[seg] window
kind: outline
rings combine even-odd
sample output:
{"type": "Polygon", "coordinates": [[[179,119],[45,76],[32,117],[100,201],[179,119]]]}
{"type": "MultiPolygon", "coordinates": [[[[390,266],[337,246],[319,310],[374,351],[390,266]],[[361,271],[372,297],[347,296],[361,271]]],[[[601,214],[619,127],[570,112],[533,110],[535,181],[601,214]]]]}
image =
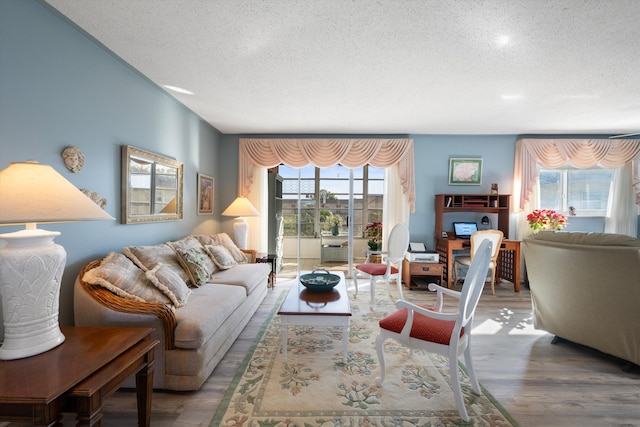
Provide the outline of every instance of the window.
{"type": "Polygon", "coordinates": [[[540,199],[540,208],[551,209],[568,213],[573,206],[576,216],[605,216],[608,204],[613,174],[613,169],[564,169],[560,170],[541,170],[539,175],[540,199]]]}
{"type": "Polygon", "coordinates": [[[349,169],[340,165],[324,168],[317,168],[310,166],[298,169],[280,165],[278,171],[283,179],[283,204],[282,213],[284,220],[284,236],[298,236],[298,193],[300,189],[300,237],[314,237],[322,233],[331,233],[331,216],[339,216],[342,222],[342,231],[346,232],[349,227],[353,227],[354,237],[362,236],[364,227],[367,223],[382,220],[384,177],[384,169],[367,166],[353,169],[354,183],[354,218],[349,218],[349,169]],[[298,181],[298,171],[300,171],[300,181],[298,181]]]}

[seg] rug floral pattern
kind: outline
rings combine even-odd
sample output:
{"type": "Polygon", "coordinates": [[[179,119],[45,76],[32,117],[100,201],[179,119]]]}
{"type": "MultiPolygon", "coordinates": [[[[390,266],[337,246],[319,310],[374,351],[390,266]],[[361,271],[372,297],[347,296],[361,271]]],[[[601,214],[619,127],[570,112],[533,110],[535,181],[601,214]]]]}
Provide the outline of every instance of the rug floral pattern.
{"type": "Polygon", "coordinates": [[[348,359],[344,362],[340,328],[314,327],[289,327],[288,362],[284,363],[281,351],[280,322],[276,313],[268,320],[214,416],[211,426],[232,427],[372,427],[514,426],[518,425],[485,389],[484,395],[478,396],[472,391],[466,372],[460,367],[464,397],[471,420],[467,423],[459,417],[449,382],[448,361],[441,356],[418,351],[409,356],[407,349],[390,340],[385,343],[386,379],[379,387],[375,380],[380,374],[374,342],[379,330],[377,321],[394,310],[392,301],[381,299],[371,309],[365,296],[351,302],[353,315],[351,319],[348,359]]]}

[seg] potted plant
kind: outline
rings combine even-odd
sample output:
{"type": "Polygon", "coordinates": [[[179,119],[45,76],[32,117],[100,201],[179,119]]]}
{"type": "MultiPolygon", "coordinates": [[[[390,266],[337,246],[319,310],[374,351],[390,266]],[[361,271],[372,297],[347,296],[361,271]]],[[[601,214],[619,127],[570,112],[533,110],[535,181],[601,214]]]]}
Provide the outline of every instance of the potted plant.
{"type": "Polygon", "coordinates": [[[554,210],[546,209],[537,209],[527,215],[527,220],[531,229],[536,233],[542,230],[560,230],[567,225],[567,216],[554,210]]]}
{"type": "Polygon", "coordinates": [[[342,220],[340,216],[336,214],[333,214],[330,219],[329,221],[331,225],[331,227],[332,235],[336,236],[339,235],[342,222],[342,220]]]}
{"type": "Polygon", "coordinates": [[[369,245],[370,250],[379,251],[382,249],[382,222],[372,222],[367,225],[364,230],[365,236],[368,240],[367,244],[369,245]]]}

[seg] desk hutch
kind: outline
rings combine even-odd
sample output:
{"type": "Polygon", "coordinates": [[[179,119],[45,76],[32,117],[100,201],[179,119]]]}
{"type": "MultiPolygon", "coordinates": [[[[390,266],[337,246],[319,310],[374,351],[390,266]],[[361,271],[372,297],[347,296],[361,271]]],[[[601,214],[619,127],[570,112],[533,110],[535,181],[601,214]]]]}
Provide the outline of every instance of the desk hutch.
{"type": "Polygon", "coordinates": [[[503,232],[505,237],[500,252],[496,277],[497,282],[502,278],[514,282],[514,290],[519,293],[520,279],[520,241],[508,240],[509,232],[511,204],[511,195],[499,194],[437,194],[435,198],[435,247],[440,256],[440,261],[443,265],[443,276],[448,288],[452,288],[452,282],[453,250],[468,250],[470,246],[468,240],[456,239],[453,235],[443,235],[443,222],[445,213],[462,212],[476,212],[490,214],[497,214],[498,218],[497,228],[503,232]]]}

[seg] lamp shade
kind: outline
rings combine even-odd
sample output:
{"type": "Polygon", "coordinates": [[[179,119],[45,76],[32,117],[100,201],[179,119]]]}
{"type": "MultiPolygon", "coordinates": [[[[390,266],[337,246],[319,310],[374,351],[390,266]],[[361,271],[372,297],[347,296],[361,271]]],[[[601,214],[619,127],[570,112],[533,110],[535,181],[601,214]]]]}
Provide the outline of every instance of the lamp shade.
{"type": "Polygon", "coordinates": [[[222,213],[223,216],[245,217],[250,216],[259,216],[259,212],[257,210],[246,197],[240,196],[235,199],[222,213]]]}
{"type": "Polygon", "coordinates": [[[99,220],[114,220],[111,216],[50,166],[41,164],[32,160],[12,163],[5,169],[0,172],[0,225],[99,220]]]}

